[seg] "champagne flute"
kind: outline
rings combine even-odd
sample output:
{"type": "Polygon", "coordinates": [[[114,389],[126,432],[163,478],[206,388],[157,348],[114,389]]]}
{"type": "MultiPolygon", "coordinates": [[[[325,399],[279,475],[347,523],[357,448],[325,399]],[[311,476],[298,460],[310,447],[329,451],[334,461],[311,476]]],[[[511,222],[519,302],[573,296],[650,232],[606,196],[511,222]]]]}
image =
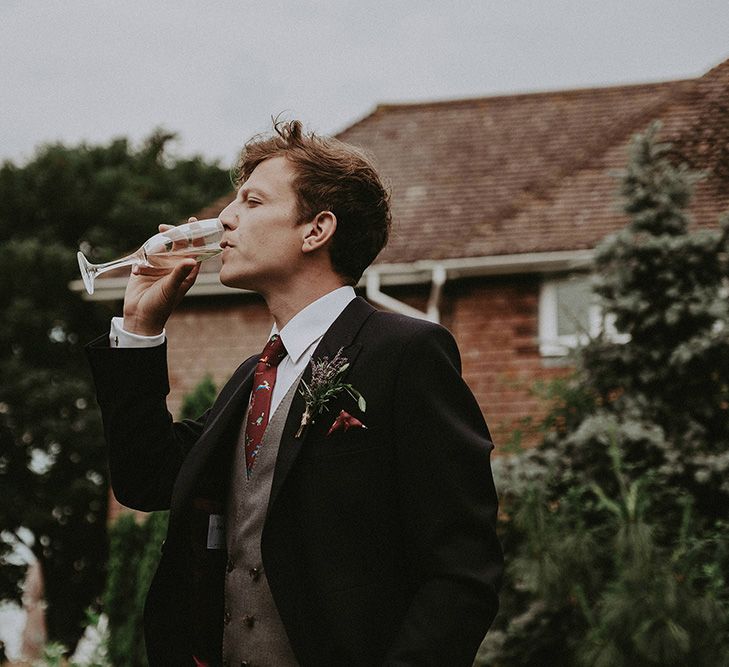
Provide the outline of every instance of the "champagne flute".
{"type": "Polygon", "coordinates": [[[147,266],[159,268],[171,268],[182,258],[192,258],[199,262],[219,254],[222,250],[220,244],[224,228],[219,219],[213,218],[191,222],[168,229],[149,238],[136,252],[121,258],[103,264],[91,264],[79,250],[77,256],[82,278],[88,294],[93,294],[95,277],[116,268],[135,265],[147,266]]]}

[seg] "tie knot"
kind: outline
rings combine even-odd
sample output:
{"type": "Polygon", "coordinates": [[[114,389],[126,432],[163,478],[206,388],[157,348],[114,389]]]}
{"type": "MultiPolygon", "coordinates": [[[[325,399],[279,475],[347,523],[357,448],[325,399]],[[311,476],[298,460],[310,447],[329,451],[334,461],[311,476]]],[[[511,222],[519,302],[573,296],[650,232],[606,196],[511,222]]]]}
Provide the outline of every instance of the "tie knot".
{"type": "Polygon", "coordinates": [[[281,338],[278,334],[274,334],[267,343],[262,352],[258,363],[265,363],[267,366],[272,367],[278,366],[281,361],[287,354],[285,347],[281,338]]]}

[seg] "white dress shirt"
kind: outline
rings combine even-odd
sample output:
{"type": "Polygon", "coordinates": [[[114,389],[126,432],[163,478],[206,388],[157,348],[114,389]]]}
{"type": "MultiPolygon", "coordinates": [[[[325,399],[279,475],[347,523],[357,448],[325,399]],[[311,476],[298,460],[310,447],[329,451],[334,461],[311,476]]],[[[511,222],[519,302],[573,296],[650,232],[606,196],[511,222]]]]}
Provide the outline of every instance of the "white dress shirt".
{"type": "MultiPolygon", "coordinates": [[[[332,324],[356,295],[354,289],[349,285],[334,290],[313,302],[300,311],[279,331],[274,323],[269,336],[278,332],[288,353],[278,366],[275,385],[272,393],[270,414],[272,415],[294,382],[305,369],[319,342],[332,324]]],[[[165,340],[166,336],[165,332],[155,336],[144,336],[128,332],[123,329],[123,317],[114,317],[112,321],[109,335],[111,346],[120,348],[135,347],[150,347],[161,345],[165,340]]]]}

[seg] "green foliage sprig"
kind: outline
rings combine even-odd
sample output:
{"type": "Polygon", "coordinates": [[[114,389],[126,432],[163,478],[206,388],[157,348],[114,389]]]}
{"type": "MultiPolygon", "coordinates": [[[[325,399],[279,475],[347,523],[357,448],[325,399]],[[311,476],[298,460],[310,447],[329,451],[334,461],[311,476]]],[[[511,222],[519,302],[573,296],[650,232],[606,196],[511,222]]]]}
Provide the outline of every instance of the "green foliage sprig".
{"type": "Polygon", "coordinates": [[[359,408],[362,412],[366,412],[366,400],[351,384],[342,382],[342,376],[349,367],[349,362],[342,354],[341,347],[331,360],[326,356],[310,362],[312,374],[309,382],[301,381],[300,393],[305,397],[305,410],[295,437],[301,437],[310,423],[312,423],[316,415],[328,409],[327,403],[333,398],[343,391],[348,392],[357,403],[359,408]]]}

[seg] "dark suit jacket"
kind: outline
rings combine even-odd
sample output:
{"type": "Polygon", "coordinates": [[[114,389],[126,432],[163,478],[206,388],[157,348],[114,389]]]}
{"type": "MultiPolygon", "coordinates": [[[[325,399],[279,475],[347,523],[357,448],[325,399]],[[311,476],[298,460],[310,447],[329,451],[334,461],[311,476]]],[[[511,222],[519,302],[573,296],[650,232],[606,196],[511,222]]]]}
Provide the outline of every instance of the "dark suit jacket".
{"type": "MultiPolygon", "coordinates": [[[[296,395],[282,436],[262,538],[262,564],[294,652],[303,666],[469,666],[497,611],[502,555],[495,531],[497,500],[490,468],[491,439],[477,403],[461,377],[459,353],[450,332],[436,324],[376,310],[359,297],[350,303],[323,338],[313,357],[333,357],[341,347],[350,364],[345,379],[368,400],[365,414],[351,397],[343,391],[300,439],[294,437],[305,407],[302,395],[296,395]],[[368,429],[341,430],[325,435],[341,408],[360,418],[368,429]]],[[[144,628],[151,665],[188,665],[192,653],[219,662],[222,631],[225,552],[206,549],[207,517],[224,507],[234,443],[250,396],[255,356],[243,363],[222,390],[213,407],[198,420],[173,423],[165,404],[168,387],[165,348],[109,350],[105,336],[88,347],[108,443],[112,487],[120,503],[145,511],[170,509],[170,523],[161,561],[147,599],[144,628]]]]}

